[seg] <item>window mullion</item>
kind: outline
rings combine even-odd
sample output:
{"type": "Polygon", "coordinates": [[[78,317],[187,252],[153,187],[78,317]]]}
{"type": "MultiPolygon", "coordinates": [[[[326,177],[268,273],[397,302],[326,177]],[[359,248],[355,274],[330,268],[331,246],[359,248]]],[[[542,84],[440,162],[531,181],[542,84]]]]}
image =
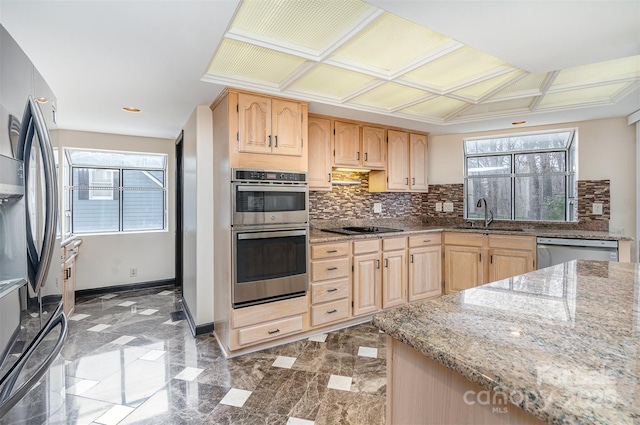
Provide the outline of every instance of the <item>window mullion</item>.
{"type": "Polygon", "coordinates": [[[118,188],[119,198],[118,196],[119,204],[119,231],[123,233],[123,205],[124,191],[121,189],[124,187],[123,176],[123,170],[121,167],[119,170],[119,179],[118,188]]]}
{"type": "Polygon", "coordinates": [[[511,188],[511,211],[510,213],[511,221],[515,221],[515,201],[516,197],[515,188],[516,188],[515,181],[515,153],[511,153],[511,176],[510,180],[511,188]]]}

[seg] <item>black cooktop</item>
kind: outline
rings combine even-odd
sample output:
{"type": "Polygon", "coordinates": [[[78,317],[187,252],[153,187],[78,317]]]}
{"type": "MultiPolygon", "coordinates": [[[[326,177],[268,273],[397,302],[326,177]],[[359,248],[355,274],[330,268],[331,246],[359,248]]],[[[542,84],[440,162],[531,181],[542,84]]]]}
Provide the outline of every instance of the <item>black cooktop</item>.
{"type": "Polygon", "coordinates": [[[373,226],[366,227],[350,227],[334,228],[322,229],[322,231],[341,234],[347,235],[366,234],[386,233],[395,232],[402,232],[403,229],[390,228],[373,226]]]}

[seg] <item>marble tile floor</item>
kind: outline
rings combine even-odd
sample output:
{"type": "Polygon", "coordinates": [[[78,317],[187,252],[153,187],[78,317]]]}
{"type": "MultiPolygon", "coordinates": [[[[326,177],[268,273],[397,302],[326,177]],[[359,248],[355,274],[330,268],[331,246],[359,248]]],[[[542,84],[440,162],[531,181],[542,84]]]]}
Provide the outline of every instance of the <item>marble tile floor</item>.
{"type": "Polygon", "coordinates": [[[235,424],[301,425],[348,424],[385,424],[386,363],[385,336],[369,323],[325,334],[318,334],[306,339],[226,360],[212,335],[193,338],[185,320],[172,321],[170,313],[183,309],[179,297],[171,288],[164,288],[96,296],[78,300],[76,310],[69,320],[69,332],[62,353],[65,363],[66,386],[64,402],[65,414],[56,419],[50,416],[44,424],[235,424]]]}

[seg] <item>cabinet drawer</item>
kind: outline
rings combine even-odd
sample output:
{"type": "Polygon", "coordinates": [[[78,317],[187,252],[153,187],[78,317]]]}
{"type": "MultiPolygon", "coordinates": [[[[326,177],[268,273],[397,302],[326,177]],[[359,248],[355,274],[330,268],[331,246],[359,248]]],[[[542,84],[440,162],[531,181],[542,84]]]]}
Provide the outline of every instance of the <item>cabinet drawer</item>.
{"type": "Polygon", "coordinates": [[[437,245],[441,245],[442,239],[442,233],[423,233],[425,234],[410,236],[409,239],[409,248],[437,245]]]}
{"type": "Polygon", "coordinates": [[[336,300],[349,297],[349,280],[345,278],[345,279],[330,281],[322,283],[313,283],[311,289],[311,296],[312,304],[316,304],[324,302],[336,300]]]}
{"type": "Polygon", "coordinates": [[[536,237],[532,236],[521,236],[499,235],[489,235],[489,247],[493,248],[516,249],[534,251],[536,248],[536,237]]]}
{"type": "Polygon", "coordinates": [[[380,239],[369,239],[371,240],[353,241],[353,255],[364,254],[362,253],[378,252],[380,245],[380,239]]]}
{"type": "Polygon", "coordinates": [[[312,326],[316,326],[335,321],[345,319],[349,317],[349,299],[344,299],[323,304],[311,307],[311,316],[312,326]]]}
{"type": "Polygon", "coordinates": [[[400,250],[406,248],[406,237],[397,237],[395,238],[386,238],[382,240],[383,251],[400,250]]]}
{"type": "Polygon", "coordinates": [[[238,341],[239,345],[246,345],[281,337],[296,332],[301,331],[303,327],[303,323],[302,316],[295,316],[288,318],[274,321],[241,329],[238,332],[238,341]]]}
{"type": "Polygon", "coordinates": [[[311,261],[311,281],[315,282],[324,280],[348,277],[349,273],[349,258],[341,258],[337,259],[334,259],[318,261],[311,261]]]}
{"type": "Polygon", "coordinates": [[[444,245],[456,245],[471,246],[482,247],[484,240],[484,235],[480,234],[462,233],[456,233],[453,232],[449,233],[444,233],[444,245]]]}
{"type": "Polygon", "coordinates": [[[349,251],[349,242],[338,242],[334,243],[311,245],[311,260],[337,257],[344,256],[348,255],[349,251]]]}
{"type": "Polygon", "coordinates": [[[240,328],[251,325],[262,323],[289,316],[298,315],[307,312],[308,306],[308,296],[303,296],[290,299],[262,304],[233,310],[231,314],[231,323],[233,328],[240,328]]]}

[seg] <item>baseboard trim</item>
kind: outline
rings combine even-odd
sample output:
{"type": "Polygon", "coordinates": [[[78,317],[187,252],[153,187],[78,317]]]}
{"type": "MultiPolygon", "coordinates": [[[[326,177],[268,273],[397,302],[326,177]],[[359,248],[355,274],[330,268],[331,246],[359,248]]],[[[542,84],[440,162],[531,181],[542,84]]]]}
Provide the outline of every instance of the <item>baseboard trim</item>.
{"type": "Polygon", "coordinates": [[[175,286],[175,279],[167,279],[165,280],[153,281],[130,284],[112,286],[81,290],[76,290],[75,293],[76,298],[100,295],[111,293],[123,292],[128,291],[145,289],[168,286],[175,286]]]}
{"type": "Polygon", "coordinates": [[[183,300],[182,304],[185,314],[186,319],[191,331],[192,335],[195,337],[203,335],[210,334],[214,331],[214,323],[209,323],[201,325],[195,325],[195,321],[187,305],[183,300]]]}

